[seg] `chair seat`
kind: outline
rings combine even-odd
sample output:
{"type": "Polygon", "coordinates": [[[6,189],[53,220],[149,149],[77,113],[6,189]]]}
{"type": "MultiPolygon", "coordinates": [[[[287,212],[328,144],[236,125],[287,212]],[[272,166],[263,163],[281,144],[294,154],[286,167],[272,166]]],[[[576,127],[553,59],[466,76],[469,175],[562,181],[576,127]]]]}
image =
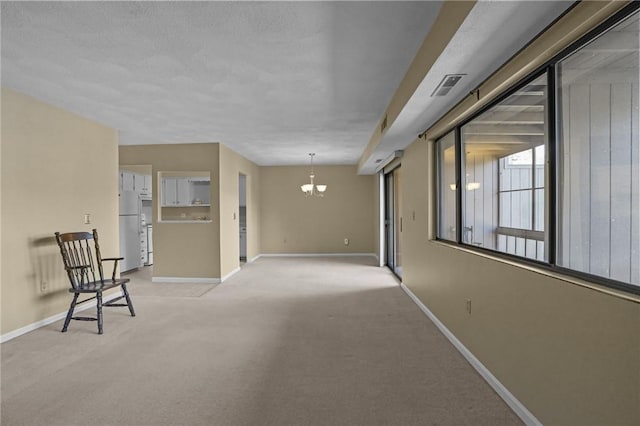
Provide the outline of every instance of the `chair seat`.
{"type": "Polygon", "coordinates": [[[100,290],[105,290],[120,286],[129,282],[131,280],[127,278],[121,278],[119,279],[111,280],[95,281],[86,283],[77,288],[73,288],[69,289],[69,292],[74,293],[94,293],[100,290]]]}

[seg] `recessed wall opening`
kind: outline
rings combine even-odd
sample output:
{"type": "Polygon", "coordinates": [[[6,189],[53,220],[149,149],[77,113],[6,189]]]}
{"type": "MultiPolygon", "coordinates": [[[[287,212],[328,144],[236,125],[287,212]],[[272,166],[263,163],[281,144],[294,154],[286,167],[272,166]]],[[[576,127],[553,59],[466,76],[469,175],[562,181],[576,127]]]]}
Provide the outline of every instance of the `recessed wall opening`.
{"type": "Polygon", "coordinates": [[[121,165],[119,172],[119,189],[118,194],[119,216],[119,233],[120,255],[124,258],[120,265],[121,272],[131,271],[142,267],[153,265],[153,211],[152,204],[153,190],[151,165],[121,165]]]}
{"type": "Polygon", "coordinates": [[[211,222],[211,183],[210,172],[206,171],[160,171],[158,176],[160,199],[158,204],[159,222],[211,222]]]}

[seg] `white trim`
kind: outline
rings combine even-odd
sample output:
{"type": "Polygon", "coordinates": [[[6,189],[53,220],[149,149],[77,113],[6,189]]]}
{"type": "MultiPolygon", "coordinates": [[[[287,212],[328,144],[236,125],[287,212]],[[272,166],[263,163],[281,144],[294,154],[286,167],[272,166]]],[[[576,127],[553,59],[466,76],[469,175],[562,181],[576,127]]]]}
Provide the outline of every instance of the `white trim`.
{"type": "Polygon", "coordinates": [[[251,263],[255,261],[263,255],[259,254],[258,255],[248,260],[247,263],[251,263]]]}
{"type": "Polygon", "coordinates": [[[213,284],[217,284],[221,283],[221,278],[215,278],[203,277],[205,278],[197,277],[157,277],[152,277],[152,282],[163,283],[198,283],[213,284]]]}
{"type": "MultiPolygon", "coordinates": [[[[4,343],[10,340],[32,331],[66,318],[67,310],[44,319],[4,334],[0,336],[0,343],[4,343]]],[[[89,301],[91,302],[83,303],[75,308],[74,313],[81,312],[96,306],[97,301],[89,301]]],[[[106,303],[118,297],[122,296],[122,292],[118,292],[103,296],[103,303],[106,303]]]]}
{"type": "Polygon", "coordinates": [[[241,269],[242,268],[238,267],[220,279],[221,282],[223,282],[225,281],[232,276],[241,270],[241,269]]]}
{"type": "Polygon", "coordinates": [[[375,253],[271,253],[267,254],[262,254],[257,257],[358,257],[367,256],[376,257],[375,253]]]}
{"type": "Polygon", "coordinates": [[[542,424],[503,384],[472,354],[438,318],[434,315],[407,286],[402,283],[400,285],[405,292],[429,318],[443,334],[464,357],[471,365],[506,403],[526,425],[541,426],[542,424]]]}
{"type": "Polygon", "coordinates": [[[378,258],[378,265],[382,268],[385,264],[386,255],[385,250],[386,250],[385,243],[386,236],[385,231],[385,207],[386,203],[385,196],[384,180],[384,176],[383,172],[378,172],[378,181],[379,209],[378,213],[379,217],[379,226],[378,251],[380,255],[378,258]]]}

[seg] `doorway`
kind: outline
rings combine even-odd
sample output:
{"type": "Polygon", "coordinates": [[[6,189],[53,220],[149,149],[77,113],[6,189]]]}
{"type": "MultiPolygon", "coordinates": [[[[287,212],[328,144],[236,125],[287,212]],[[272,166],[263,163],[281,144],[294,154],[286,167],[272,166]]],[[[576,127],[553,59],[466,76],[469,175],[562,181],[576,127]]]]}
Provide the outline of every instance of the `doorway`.
{"type": "Polygon", "coordinates": [[[153,219],[152,198],[153,194],[152,181],[152,165],[146,164],[144,165],[119,165],[119,188],[118,195],[119,217],[119,252],[123,259],[119,265],[121,273],[153,265],[153,219]]]}
{"type": "Polygon", "coordinates": [[[247,192],[246,183],[247,179],[246,175],[239,174],[239,211],[239,259],[241,263],[247,261],[247,192]]]}
{"type": "Polygon", "coordinates": [[[401,202],[401,167],[399,166],[385,174],[384,184],[385,196],[385,242],[386,264],[398,277],[402,278],[402,258],[401,241],[402,225],[401,202]]]}

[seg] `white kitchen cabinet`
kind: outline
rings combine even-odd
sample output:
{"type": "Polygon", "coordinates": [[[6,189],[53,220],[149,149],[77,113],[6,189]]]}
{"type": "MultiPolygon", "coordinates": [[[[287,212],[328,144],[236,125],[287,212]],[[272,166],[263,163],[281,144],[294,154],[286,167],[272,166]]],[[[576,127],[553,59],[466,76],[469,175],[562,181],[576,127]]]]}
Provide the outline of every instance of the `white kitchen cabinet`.
{"type": "Polygon", "coordinates": [[[148,264],[148,245],[147,226],[143,227],[142,231],[140,235],[140,255],[141,263],[144,265],[148,264]]]}
{"type": "Polygon", "coordinates": [[[191,205],[191,198],[189,182],[189,178],[176,178],[177,184],[177,201],[176,205],[181,206],[187,206],[191,205]]]}
{"type": "Polygon", "coordinates": [[[162,178],[162,193],[161,206],[166,207],[170,207],[191,206],[191,199],[189,182],[189,178],[175,178],[170,177],[166,178],[162,178]]]}
{"type": "Polygon", "coordinates": [[[147,226],[147,264],[149,265],[153,265],[154,261],[153,260],[153,228],[151,225],[147,226]]]}
{"type": "Polygon", "coordinates": [[[152,196],[152,176],[121,170],[120,175],[119,190],[121,194],[124,191],[133,191],[138,193],[141,195],[145,195],[152,196]]]}
{"type": "Polygon", "coordinates": [[[152,195],[152,176],[150,175],[144,175],[144,187],[146,191],[145,193],[150,196],[152,195]]]}
{"type": "Polygon", "coordinates": [[[142,195],[147,195],[151,196],[152,192],[151,179],[151,175],[134,174],[134,190],[142,195]]]}
{"type": "Polygon", "coordinates": [[[135,190],[134,177],[134,173],[126,171],[121,171],[121,183],[122,181],[121,190],[124,191],[133,191],[135,190]]]}
{"type": "Polygon", "coordinates": [[[172,207],[176,205],[177,195],[177,186],[175,178],[163,178],[161,184],[162,185],[161,192],[161,206],[165,206],[172,207]]]}

